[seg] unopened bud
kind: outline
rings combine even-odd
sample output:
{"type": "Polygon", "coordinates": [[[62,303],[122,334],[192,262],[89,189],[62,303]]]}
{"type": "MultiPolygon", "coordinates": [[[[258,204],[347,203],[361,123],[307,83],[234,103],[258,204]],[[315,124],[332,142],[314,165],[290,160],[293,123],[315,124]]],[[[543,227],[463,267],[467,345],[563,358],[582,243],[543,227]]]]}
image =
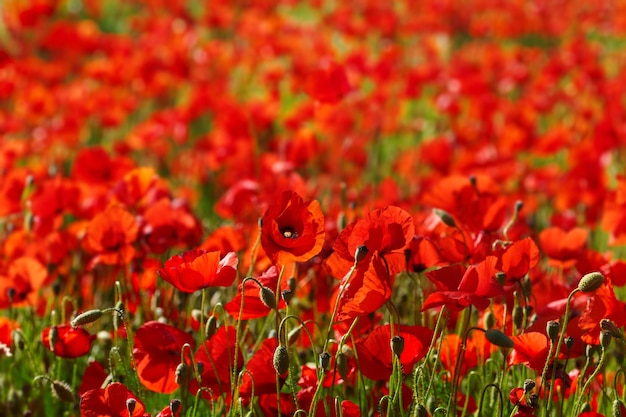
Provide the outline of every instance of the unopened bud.
{"type": "Polygon", "coordinates": [[[262,286],[260,290],[260,298],[264,305],[271,309],[276,309],[277,307],[275,295],[273,291],[269,288],[265,286],[262,286]]]}
{"type": "Polygon", "coordinates": [[[65,402],[72,403],[74,402],[74,394],[72,389],[69,384],[63,381],[53,380],[51,386],[51,390],[54,396],[59,399],[65,402]]]}
{"type": "Polygon", "coordinates": [[[531,379],[527,379],[524,381],[523,388],[525,393],[527,394],[535,388],[536,384],[537,383],[533,380],[531,379]]]}
{"type": "Polygon", "coordinates": [[[281,291],[281,296],[283,300],[284,300],[286,304],[289,304],[294,295],[294,293],[292,290],[288,289],[281,291]]]}
{"type": "Polygon", "coordinates": [[[289,357],[287,347],[283,345],[278,345],[274,353],[273,358],[273,364],[274,368],[279,375],[284,375],[288,371],[289,367],[289,357]]]}
{"type": "Polygon", "coordinates": [[[365,245],[360,245],[356,247],[354,258],[355,256],[355,263],[357,264],[364,259],[367,254],[368,254],[369,250],[365,245]]]}
{"type": "Polygon", "coordinates": [[[455,221],[451,215],[447,212],[443,210],[439,209],[434,209],[434,212],[440,219],[444,224],[450,227],[456,228],[457,226],[455,221]]]}
{"type": "Polygon", "coordinates": [[[565,337],[564,342],[568,350],[570,350],[572,349],[575,342],[574,338],[570,336],[566,336],[568,337],[565,337]]]}
{"type": "Polygon", "coordinates": [[[212,316],[209,316],[205,325],[205,336],[206,340],[208,340],[216,333],[217,325],[217,320],[215,316],[211,315],[212,316]]]}
{"type": "Polygon", "coordinates": [[[347,379],[348,371],[348,361],[345,354],[343,352],[339,352],[337,355],[336,360],[336,364],[337,370],[342,379],[346,380],[347,379]]]}
{"type": "Polygon", "coordinates": [[[130,415],[132,415],[136,407],[136,401],[134,398],[130,398],[126,400],[126,407],[130,415]]]}
{"type": "Polygon", "coordinates": [[[189,366],[183,363],[181,363],[176,367],[175,374],[175,381],[177,385],[181,386],[185,385],[189,381],[190,371],[189,366]]]}
{"type": "Polygon", "coordinates": [[[578,289],[582,292],[587,293],[594,292],[604,283],[605,279],[602,273],[598,272],[592,272],[583,276],[580,281],[578,285],[578,289]]]}
{"type": "Polygon", "coordinates": [[[180,410],[181,406],[181,401],[177,399],[172,399],[174,400],[171,400],[169,405],[170,411],[173,416],[180,410]]]}
{"type": "Polygon", "coordinates": [[[398,335],[395,335],[391,340],[391,348],[394,354],[399,358],[404,350],[405,345],[405,341],[403,337],[398,335]]]}
{"type": "Polygon", "coordinates": [[[122,301],[118,301],[115,306],[113,316],[113,326],[116,331],[120,328],[123,324],[125,313],[124,303],[122,301]]]}
{"type": "Polygon", "coordinates": [[[491,312],[489,310],[486,314],[485,312],[484,320],[484,324],[487,329],[490,329],[494,327],[496,323],[495,315],[491,312]]]}
{"type": "Polygon", "coordinates": [[[54,353],[56,344],[58,341],[58,329],[55,325],[50,328],[49,335],[49,346],[50,350],[54,353]]]}
{"type": "Polygon", "coordinates": [[[600,321],[600,325],[602,330],[610,333],[612,337],[623,340],[623,334],[613,321],[610,320],[605,318],[600,321]]]}
{"type": "Polygon", "coordinates": [[[77,316],[70,322],[71,326],[75,328],[81,326],[94,322],[101,318],[103,314],[102,310],[98,309],[94,309],[82,313],[77,316]]]}
{"type": "Polygon", "coordinates": [[[522,329],[523,325],[524,317],[524,312],[523,307],[522,307],[518,305],[514,307],[512,314],[513,324],[515,325],[516,329],[522,329]]]}
{"type": "Polygon", "coordinates": [[[488,341],[494,345],[503,348],[513,348],[514,344],[513,340],[509,338],[506,334],[499,330],[495,329],[490,329],[485,331],[485,336],[488,341]]]}
{"type": "Polygon", "coordinates": [[[320,368],[326,371],[327,370],[330,363],[331,355],[327,352],[322,352],[319,356],[319,364],[320,368]]]}
{"type": "Polygon", "coordinates": [[[547,323],[546,327],[546,331],[548,336],[552,342],[555,342],[559,336],[560,327],[560,323],[552,320],[547,323]]]}
{"type": "Polygon", "coordinates": [[[202,320],[203,313],[202,312],[200,309],[192,309],[191,314],[192,318],[197,322],[201,322],[202,320]]]}
{"type": "Polygon", "coordinates": [[[612,336],[610,332],[606,331],[601,331],[600,336],[600,343],[603,349],[606,349],[610,344],[612,340],[612,336]]]}

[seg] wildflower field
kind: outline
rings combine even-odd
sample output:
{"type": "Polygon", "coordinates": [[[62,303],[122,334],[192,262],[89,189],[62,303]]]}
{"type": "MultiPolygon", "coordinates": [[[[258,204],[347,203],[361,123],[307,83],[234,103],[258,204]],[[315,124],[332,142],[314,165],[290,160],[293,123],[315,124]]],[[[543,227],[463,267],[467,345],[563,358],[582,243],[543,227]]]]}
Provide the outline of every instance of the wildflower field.
{"type": "Polygon", "coordinates": [[[626,417],[626,303],[626,2],[622,0],[1,0],[0,5],[0,417],[390,416],[626,417]]]}

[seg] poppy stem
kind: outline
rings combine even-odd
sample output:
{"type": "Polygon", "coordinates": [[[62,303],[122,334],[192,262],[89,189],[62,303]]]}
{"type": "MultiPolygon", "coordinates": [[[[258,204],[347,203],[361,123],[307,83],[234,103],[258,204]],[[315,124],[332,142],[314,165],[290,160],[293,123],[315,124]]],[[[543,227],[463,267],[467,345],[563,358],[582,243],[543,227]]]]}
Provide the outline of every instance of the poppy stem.
{"type": "Polygon", "coordinates": [[[499,401],[498,416],[501,417],[503,416],[503,397],[502,392],[500,388],[497,384],[493,383],[490,383],[484,387],[481,394],[479,410],[477,416],[481,417],[484,402],[484,398],[488,388],[495,388],[498,395],[499,401]]]}
{"type": "MultiPolygon", "coordinates": [[[[599,362],[591,375],[587,378],[583,387],[576,401],[574,406],[572,415],[578,415],[578,411],[582,405],[582,401],[589,386],[595,379],[598,374],[603,367],[606,360],[606,350],[605,346],[602,346],[602,351],[599,362]]],[[[585,376],[582,373],[580,377],[581,378],[585,376]]]]}
{"type": "Polygon", "coordinates": [[[448,413],[452,414],[452,406],[456,414],[456,406],[458,386],[461,378],[461,371],[466,349],[466,344],[469,333],[473,330],[480,330],[484,332],[486,331],[484,329],[477,327],[471,327],[465,330],[469,324],[471,317],[471,304],[467,309],[463,311],[464,316],[463,325],[460,333],[463,333],[463,338],[457,352],[457,356],[454,370],[451,393],[448,405],[448,413]]]}
{"type": "MultiPolygon", "coordinates": [[[[434,346],[440,335],[439,332],[443,332],[443,327],[447,321],[449,316],[447,307],[444,305],[441,309],[437,319],[434,331],[432,340],[426,355],[422,364],[419,368],[422,368],[429,363],[430,356],[434,348],[434,346]],[[445,319],[441,320],[444,315],[445,313],[445,319]]],[[[431,389],[433,385],[435,373],[436,365],[436,361],[431,373],[429,383],[424,398],[429,398],[429,394],[431,389]]]]}

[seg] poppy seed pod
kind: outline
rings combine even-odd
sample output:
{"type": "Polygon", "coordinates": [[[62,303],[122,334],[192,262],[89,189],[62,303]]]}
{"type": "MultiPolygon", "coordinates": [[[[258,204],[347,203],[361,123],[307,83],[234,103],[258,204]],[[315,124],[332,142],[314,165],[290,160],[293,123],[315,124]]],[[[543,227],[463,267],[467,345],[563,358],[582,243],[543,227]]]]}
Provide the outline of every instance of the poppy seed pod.
{"type": "Polygon", "coordinates": [[[72,403],[74,402],[74,394],[72,389],[69,384],[63,381],[53,380],[51,385],[51,389],[54,396],[59,399],[65,402],[72,403]]]}
{"type": "Polygon", "coordinates": [[[274,368],[279,375],[283,375],[288,371],[289,367],[289,357],[287,347],[283,345],[278,345],[274,353],[273,358],[273,364],[274,368]]]}
{"type": "Polygon", "coordinates": [[[552,320],[547,322],[546,328],[546,332],[548,336],[552,342],[555,342],[559,335],[560,327],[560,323],[552,320]]]}
{"type": "Polygon", "coordinates": [[[592,272],[583,276],[578,284],[578,288],[581,292],[588,293],[596,291],[604,282],[605,278],[603,274],[599,272],[592,272]]]}
{"type": "Polygon", "coordinates": [[[269,288],[263,285],[260,289],[260,298],[264,305],[271,309],[276,309],[277,307],[275,295],[273,291],[269,288]]]}
{"type": "Polygon", "coordinates": [[[506,334],[499,330],[494,329],[490,329],[485,332],[485,336],[490,343],[499,347],[504,348],[513,348],[514,344],[513,340],[509,338],[506,334]]]}
{"type": "Polygon", "coordinates": [[[70,323],[72,327],[77,327],[91,323],[96,321],[101,318],[103,314],[102,310],[98,309],[94,309],[82,313],[75,317],[70,323]]]}

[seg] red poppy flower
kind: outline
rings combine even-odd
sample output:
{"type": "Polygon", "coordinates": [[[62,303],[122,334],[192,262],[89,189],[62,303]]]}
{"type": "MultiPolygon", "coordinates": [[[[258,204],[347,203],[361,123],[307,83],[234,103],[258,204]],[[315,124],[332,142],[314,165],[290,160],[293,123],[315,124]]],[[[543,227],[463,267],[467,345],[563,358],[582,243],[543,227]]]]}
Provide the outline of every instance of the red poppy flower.
{"type": "Polygon", "coordinates": [[[324,217],[318,202],[314,200],[306,202],[296,193],[292,191],[285,191],[277,202],[268,208],[262,219],[261,243],[265,252],[274,264],[285,265],[292,262],[304,262],[309,260],[320,252],[324,241],[324,217]]]}
{"type": "Polygon", "coordinates": [[[539,260],[539,249],[531,238],[526,238],[513,243],[505,248],[498,261],[497,268],[506,274],[506,282],[512,284],[523,278],[531,268],[535,266],[539,260]]]}
{"type": "Polygon", "coordinates": [[[60,325],[45,328],[42,332],[42,342],[45,347],[57,356],[65,358],[75,358],[88,354],[91,348],[91,342],[96,338],[82,328],[75,328],[69,325],[60,325]],[[56,327],[57,339],[53,350],[50,345],[50,332],[56,327]]]}
{"type": "Polygon", "coordinates": [[[597,289],[589,299],[585,310],[579,318],[578,323],[579,327],[585,332],[581,338],[585,343],[597,345],[600,344],[600,336],[601,330],[600,323],[602,319],[606,319],[610,320],[619,328],[626,325],[626,305],[616,297],[613,287],[610,283],[605,282],[601,287],[597,289]]]}
{"type": "Polygon", "coordinates": [[[541,247],[549,259],[549,264],[556,266],[561,266],[565,268],[572,266],[583,252],[588,235],[588,230],[583,228],[574,228],[568,231],[562,229],[557,227],[551,227],[543,230],[539,235],[539,239],[541,247]]]}
{"type": "Polygon", "coordinates": [[[115,382],[110,384],[105,389],[93,389],[86,392],[80,397],[80,413],[81,417],[140,417],[144,415],[145,407],[143,403],[130,391],[121,383],[115,382]],[[135,406],[132,414],[129,414],[127,403],[129,399],[135,400],[135,406]]]}
{"type": "Polygon", "coordinates": [[[201,235],[201,226],[199,221],[180,200],[171,200],[168,198],[161,198],[160,200],[150,205],[145,211],[143,215],[143,219],[145,223],[142,229],[142,234],[149,249],[154,253],[161,254],[172,248],[184,246],[187,247],[193,246],[199,243],[201,235]]]}
{"type": "MultiPolygon", "coordinates": [[[[242,285],[240,282],[236,295],[232,300],[224,306],[225,310],[236,320],[247,320],[266,316],[270,313],[271,309],[263,303],[260,297],[260,289],[257,283],[251,280],[245,282],[243,311],[240,317],[242,285]]],[[[279,273],[275,266],[271,266],[265,273],[255,277],[260,284],[276,292],[279,273]]],[[[289,288],[288,283],[286,279],[281,279],[281,291],[285,290],[289,288]]],[[[281,296],[277,309],[285,308],[285,303],[281,296]]]]}
{"type": "Polygon", "coordinates": [[[408,253],[408,263],[407,267],[414,272],[422,272],[430,267],[442,265],[444,261],[439,249],[429,237],[414,237],[409,244],[408,253]]]}
{"type": "MultiPolygon", "coordinates": [[[[273,357],[277,344],[276,338],[268,338],[263,341],[261,345],[246,364],[246,370],[250,372],[244,372],[239,390],[239,395],[246,403],[250,401],[253,390],[256,397],[276,392],[276,372],[273,366],[273,357]]],[[[280,377],[283,382],[284,377],[280,377]]]]}
{"type": "Polygon", "coordinates": [[[473,304],[478,310],[483,310],[489,306],[491,297],[500,294],[502,290],[495,277],[497,258],[493,256],[489,256],[483,261],[466,269],[463,265],[456,264],[428,272],[425,274],[435,285],[438,289],[429,295],[422,306],[422,311],[444,305],[454,311],[460,311],[473,304]]]}
{"type": "Polygon", "coordinates": [[[136,364],[138,377],[142,384],[152,391],[163,393],[173,393],[178,387],[175,381],[175,371],[180,362],[180,355],[182,347],[186,342],[194,347],[194,340],[190,334],[172,326],[155,321],[144,323],[135,333],[133,354],[136,364]]]}
{"type": "MultiPolygon", "coordinates": [[[[221,326],[209,340],[199,347],[194,357],[195,361],[203,364],[203,370],[201,378],[203,388],[211,388],[214,398],[224,393],[230,394],[230,381],[231,369],[233,365],[235,352],[237,352],[237,363],[239,369],[243,364],[243,356],[241,350],[235,346],[235,328],[231,326],[221,326]]],[[[197,380],[194,378],[189,381],[189,388],[192,394],[195,394],[199,388],[197,380]]]]}
{"type": "Polygon", "coordinates": [[[103,366],[99,362],[95,361],[91,361],[87,366],[83,375],[78,391],[79,396],[81,396],[88,391],[94,389],[98,389],[101,387],[108,376],[103,366]]]}
{"type": "Polygon", "coordinates": [[[135,250],[133,246],[138,234],[139,228],[134,216],[119,206],[110,206],[102,212],[96,215],[88,225],[84,242],[84,246],[87,251],[96,255],[94,262],[112,265],[118,265],[125,264],[131,261],[134,256],[135,250]]]}
{"type": "MultiPolygon", "coordinates": [[[[391,331],[389,324],[378,327],[368,335],[361,339],[357,340],[355,347],[358,356],[361,372],[367,377],[373,380],[387,380],[393,372],[392,362],[392,358],[394,354],[391,349],[391,331]]],[[[434,332],[428,328],[420,326],[410,326],[400,325],[395,334],[404,338],[404,350],[400,356],[400,361],[402,365],[403,372],[406,376],[411,373],[415,364],[424,357],[429,347],[434,332]]]]}
{"type": "Polygon", "coordinates": [[[158,272],[163,279],[179,290],[187,293],[191,293],[205,288],[218,286],[227,287],[231,285],[236,277],[238,260],[234,252],[228,253],[222,260],[218,251],[210,252],[200,249],[195,249],[171,257],[158,272]]]}
{"type": "Polygon", "coordinates": [[[308,74],[305,81],[304,89],[306,93],[314,99],[322,103],[336,103],[342,99],[350,90],[350,86],[348,80],[345,69],[336,63],[331,61],[324,61],[319,67],[308,74]]]}
{"type": "MultiPolygon", "coordinates": [[[[486,360],[496,348],[488,342],[483,332],[478,331],[474,331],[466,341],[466,346],[462,362],[461,375],[466,375],[469,370],[478,366],[486,360]]],[[[444,368],[453,373],[456,362],[458,354],[458,349],[460,348],[461,338],[456,334],[449,334],[442,340],[438,355],[444,368]]]]}
{"type": "Polygon", "coordinates": [[[547,359],[549,351],[549,340],[547,335],[539,332],[529,332],[512,337],[515,346],[508,358],[508,365],[523,364],[536,371],[541,372],[547,359]]]}
{"type": "Polygon", "coordinates": [[[11,304],[18,306],[26,303],[35,304],[37,300],[37,293],[47,282],[50,276],[45,266],[40,263],[37,259],[29,257],[22,257],[10,262],[6,277],[0,275],[0,308],[8,308],[11,304]],[[12,300],[9,300],[8,291],[13,290],[14,294],[12,300]]]}
{"type": "Polygon", "coordinates": [[[333,298],[341,294],[336,319],[342,321],[376,311],[391,297],[392,277],[406,268],[406,260],[404,249],[413,237],[415,231],[412,216],[399,207],[388,206],[381,209],[374,210],[361,219],[348,225],[338,237],[333,246],[334,252],[325,260],[325,264],[332,276],[343,279],[333,298]],[[349,272],[354,264],[354,257],[358,249],[364,255],[359,261],[355,272],[349,278],[349,272]]]}

